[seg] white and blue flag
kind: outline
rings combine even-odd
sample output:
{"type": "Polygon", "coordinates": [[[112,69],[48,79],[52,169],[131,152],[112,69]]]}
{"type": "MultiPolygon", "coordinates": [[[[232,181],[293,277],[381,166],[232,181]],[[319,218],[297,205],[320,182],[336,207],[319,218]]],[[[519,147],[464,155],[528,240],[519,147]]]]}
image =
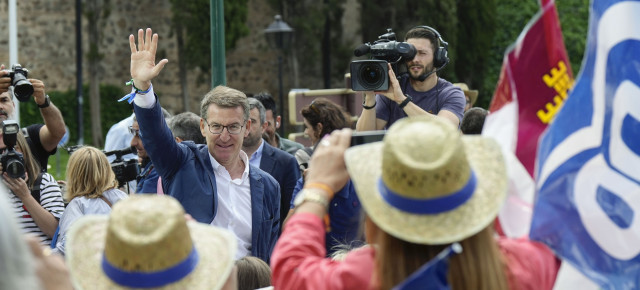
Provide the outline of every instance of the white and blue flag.
{"type": "Polygon", "coordinates": [[[607,289],[640,289],[640,1],[592,0],[588,40],[581,72],[563,108],[540,140],[536,168],[536,187],[538,192],[530,234],[531,238],[545,243],[560,257],[589,278],[607,289]]]}

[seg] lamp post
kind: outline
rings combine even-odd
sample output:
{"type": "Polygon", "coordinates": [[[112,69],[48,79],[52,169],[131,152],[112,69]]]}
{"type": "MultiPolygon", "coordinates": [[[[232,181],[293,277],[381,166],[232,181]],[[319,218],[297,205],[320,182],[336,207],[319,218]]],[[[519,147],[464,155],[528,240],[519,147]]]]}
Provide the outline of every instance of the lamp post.
{"type": "Polygon", "coordinates": [[[285,118],[283,89],[282,76],[282,50],[286,49],[290,45],[293,34],[293,30],[287,23],[283,21],[281,15],[276,15],[274,20],[264,31],[267,41],[271,47],[278,49],[278,71],[280,106],[280,110],[282,118],[282,124],[280,128],[280,135],[284,137],[284,124],[286,124],[285,118]]]}

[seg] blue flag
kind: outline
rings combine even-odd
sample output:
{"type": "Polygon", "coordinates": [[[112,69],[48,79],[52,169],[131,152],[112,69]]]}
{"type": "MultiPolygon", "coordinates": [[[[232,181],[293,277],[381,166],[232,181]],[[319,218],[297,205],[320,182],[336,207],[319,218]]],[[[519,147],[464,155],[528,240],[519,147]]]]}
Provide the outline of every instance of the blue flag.
{"type": "Polygon", "coordinates": [[[449,258],[457,254],[461,253],[463,249],[459,243],[453,243],[442,251],[435,257],[422,266],[401,283],[395,286],[392,290],[411,290],[415,289],[430,290],[449,290],[448,278],[449,258]]]}
{"type": "Polygon", "coordinates": [[[583,66],[575,85],[563,107],[540,140],[536,170],[536,187],[538,192],[530,234],[531,238],[545,243],[566,262],[570,263],[585,275],[606,289],[637,289],[640,285],[640,10],[640,1],[592,0],[588,40],[583,66]]]}

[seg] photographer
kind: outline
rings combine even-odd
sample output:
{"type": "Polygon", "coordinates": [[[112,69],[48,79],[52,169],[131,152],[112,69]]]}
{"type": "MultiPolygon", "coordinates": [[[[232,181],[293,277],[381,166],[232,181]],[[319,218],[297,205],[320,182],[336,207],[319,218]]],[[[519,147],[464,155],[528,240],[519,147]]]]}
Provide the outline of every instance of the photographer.
{"type": "Polygon", "coordinates": [[[462,118],[465,104],[465,98],[463,92],[446,80],[438,77],[437,72],[448,63],[447,50],[447,45],[436,30],[425,26],[418,26],[409,30],[404,38],[406,42],[415,46],[417,52],[414,58],[406,62],[407,74],[401,76],[398,80],[389,63],[388,67],[389,81],[390,85],[388,91],[375,92],[377,95],[370,91],[365,93],[364,108],[356,126],[356,131],[364,131],[388,129],[395,121],[408,116],[433,115],[448,120],[458,128],[462,118]]]}
{"type": "Polygon", "coordinates": [[[3,156],[10,152],[12,147],[24,157],[22,161],[25,173],[23,178],[20,177],[16,178],[11,177],[0,162],[0,172],[2,172],[3,182],[10,191],[9,196],[21,229],[25,233],[32,233],[36,235],[39,241],[45,244],[50,243],[53,235],[58,225],[58,220],[62,216],[64,209],[64,205],[60,189],[55,179],[50,174],[40,172],[40,168],[36,161],[33,157],[24,136],[19,129],[15,130],[14,144],[9,143],[5,144],[5,137],[3,133],[0,137],[0,148],[2,148],[3,156]]]}
{"type": "MultiPolygon", "coordinates": [[[[45,124],[33,124],[26,127],[27,141],[31,150],[41,169],[46,172],[48,160],[49,156],[56,153],[58,143],[62,138],[66,132],[65,125],[62,115],[58,108],[52,103],[49,97],[45,92],[45,85],[41,80],[35,79],[28,79],[33,88],[33,99],[38,107],[43,118],[45,124]]],[[[9,119],[14,119],[15,104],[13,100],[13,92],[10,88],[12,84],[11,72],[5,69],[4,65],[0,65],[0,122],[9,119]]]]}

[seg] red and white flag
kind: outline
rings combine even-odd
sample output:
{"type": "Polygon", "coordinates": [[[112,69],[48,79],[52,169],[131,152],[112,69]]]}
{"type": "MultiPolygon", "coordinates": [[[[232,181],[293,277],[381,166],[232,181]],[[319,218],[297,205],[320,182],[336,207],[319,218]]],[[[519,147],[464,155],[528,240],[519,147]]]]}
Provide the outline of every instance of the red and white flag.
{"type": "Polygon", "coordinates": [[[517,237],[528,235],[530,227],[535,188],[533,179],[537,148],[539,137],[553,119],[567,97],[569,89],[573,86],[574,80],[565,47],[554,0],[541,2],[541,9],[526,26],[516,41],[506,50],[498,84],[491,103],[483,131],[483,135],[495,138],[501,145],[505,154],[510,178],[508,199],[499,215],[500,226],[506,236],[517,237]]]}

